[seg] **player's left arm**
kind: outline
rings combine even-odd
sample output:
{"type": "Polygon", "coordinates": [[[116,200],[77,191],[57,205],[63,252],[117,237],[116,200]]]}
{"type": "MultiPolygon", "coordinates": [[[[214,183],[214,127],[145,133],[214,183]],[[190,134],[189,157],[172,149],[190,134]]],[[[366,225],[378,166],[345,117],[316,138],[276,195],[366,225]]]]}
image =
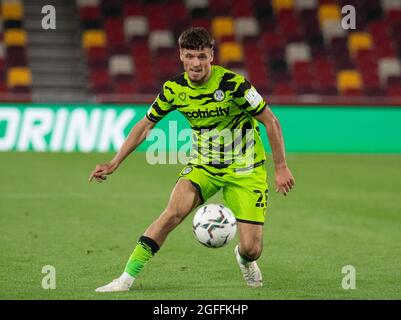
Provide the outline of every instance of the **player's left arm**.
{"type": "Polygon", "coordinates": [[[295,184],[295,180],[290,170],[287,165],[285,153],[285,146],[281,126],[279,121],[270,108],[266,105],[261,113],[255,115],[255,118],[265,126],[269,142],[272,152],[275,169],[275,176],[276,192],[282,192],[286,196],[295,184]]]}

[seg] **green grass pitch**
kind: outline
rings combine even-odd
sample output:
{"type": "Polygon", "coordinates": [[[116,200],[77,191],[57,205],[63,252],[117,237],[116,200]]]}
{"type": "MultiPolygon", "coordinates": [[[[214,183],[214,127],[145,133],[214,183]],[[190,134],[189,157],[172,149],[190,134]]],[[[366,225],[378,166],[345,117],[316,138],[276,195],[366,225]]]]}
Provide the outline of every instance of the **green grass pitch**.
{"type": "MultiPolygon", "coordinates": [[[[121,273],[138,237],[163,209],[182,165],[163,165],[153,166],[146,163],[144,154],[134,154],[103,184],[88,183],[87,178],[94,165],[112,158],[110,154],[1,153],[0,158],[1,169],[0,192],[0,299],[264,299],[401,299],[401,155],[301,154],[288,154],[288,162],[296,179],[296,188],[286,197],[274,193],[271,167],[269,163],[270,205],[264,239],[264,252],[259,261],[264,277],[264,287],[254,289],[246,287],[236,263],[233,251],[237,238],[225,247],[218,249],[208,249],[196,242],[191,229],[193,213],[169,236],[164,246],[147,265],[129,293],[102,294],[93,292],[96,287],[106,284],[121,273]],[[56,267],[56,290],[44,290],[41,285],[44,275],[41,271],[46,264],[56,267]],[[341,285],[344,276],[341,272],[344,265],[353,265],[356,271],[356,290],[344,290],[341,285]]],[[[208,202],[221,202],[220,193],[208,202]]]]}

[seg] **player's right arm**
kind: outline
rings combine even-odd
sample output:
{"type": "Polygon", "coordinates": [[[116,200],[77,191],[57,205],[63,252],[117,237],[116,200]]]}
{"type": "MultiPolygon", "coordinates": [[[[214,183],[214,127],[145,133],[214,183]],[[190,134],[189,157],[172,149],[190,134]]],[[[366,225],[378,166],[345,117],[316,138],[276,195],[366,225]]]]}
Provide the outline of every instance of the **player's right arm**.
{"type": "Polygon", "coordinates": [[[132,153],[146,138],[156,123],[150,120],[146,117],[145,117],[137,123],[131,130],[128,136],[121,147],[118,152],[115,156],[110,162],[102,164],[97,165],[91,174],[89,178],[89,183],[94,179],[99,182],[106,180],[106,176],[109,175],[115,171],[128,155],[132,153]]]}

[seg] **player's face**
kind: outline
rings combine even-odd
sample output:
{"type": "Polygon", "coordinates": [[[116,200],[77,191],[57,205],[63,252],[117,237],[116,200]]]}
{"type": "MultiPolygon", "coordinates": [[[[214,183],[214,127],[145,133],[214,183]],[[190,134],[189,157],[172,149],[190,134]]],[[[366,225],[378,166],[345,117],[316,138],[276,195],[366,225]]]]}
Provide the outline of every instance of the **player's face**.
{"type": "Polygon", "coordinates": [[[180,49],[180,58],[183,63],[184,69],[187,73],[191,82],[196,84],[200,84],[206,81],[210,77],[211,67],[211,63],[213,60],[213,50],[210,48],[205,48],[201,50],[180,49]]]}

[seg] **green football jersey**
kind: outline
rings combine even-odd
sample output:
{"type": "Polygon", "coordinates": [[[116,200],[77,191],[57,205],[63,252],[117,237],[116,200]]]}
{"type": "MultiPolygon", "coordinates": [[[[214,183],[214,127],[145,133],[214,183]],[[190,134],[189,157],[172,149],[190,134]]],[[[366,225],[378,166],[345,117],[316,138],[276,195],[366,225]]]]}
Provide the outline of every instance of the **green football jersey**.
{"type": "Polygon", "coordinates": [[[242,76],[220,66],[212,65],[211,75],[208,81],[201,85],[195,85],[191,83],[186,72],[179,75],[163,84],[162,90],[148,110],[146,115],[149,120],[157,122],[173,110],[178,110],[186,117],[193,131],[192,142],[192,150],[189,164],[195,164],[210,165],[219,168],[247,168],[263,164],[266,158],[258,124],[254,116],[260,114],[266,106],[266,102],[251,84],[242,76]]]}

